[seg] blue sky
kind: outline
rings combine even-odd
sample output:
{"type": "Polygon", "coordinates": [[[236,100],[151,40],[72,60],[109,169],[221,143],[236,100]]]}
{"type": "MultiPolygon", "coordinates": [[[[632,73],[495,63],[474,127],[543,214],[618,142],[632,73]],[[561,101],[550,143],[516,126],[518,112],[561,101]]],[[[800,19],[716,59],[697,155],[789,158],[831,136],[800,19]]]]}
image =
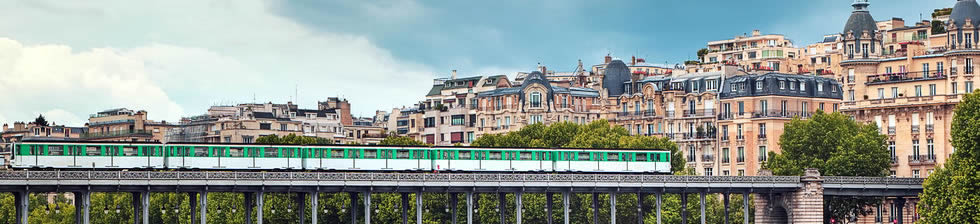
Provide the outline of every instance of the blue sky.
{"type": "MultiPolygon", "coordinates": [[[[800,47],[816,41],[826,34],[839,32],[851,11],[850,0],[635,1],[517,0],[479,1],[365,0],[182,0],[154,1],[108,0],[76,1],[48,0],[0,0],[0,92],[4,93],[0,109],[0,123],[29,120],[41,113],[60,124],[82,125],[92,112],[119,107],[148,111],[150,119],[174,121],[181,117],[203,114],[209,106],[251,102],[295,102],[306,108],[315,107],[316,101],[337,95],[351,100],[355,115],[370,116],[376,110],[387,110],[420,101],[436,77],[448,77],[450,69],[458,69],[461,76],[503,74],[533,70],[539,62],[553,70],[570,71],[581,58],[587,66],[598,63],[607,52],[623,59],[635,54],[653,63],[678,63],[692,58],[708,41],[725,39],[757,29],[765,33],[784,33],[800,47]]],[[[872,0],[871,10],[877,21],[899,16],[910,23],[929,16],[933,9],[953,6],[954,0],[872,0]]]]}

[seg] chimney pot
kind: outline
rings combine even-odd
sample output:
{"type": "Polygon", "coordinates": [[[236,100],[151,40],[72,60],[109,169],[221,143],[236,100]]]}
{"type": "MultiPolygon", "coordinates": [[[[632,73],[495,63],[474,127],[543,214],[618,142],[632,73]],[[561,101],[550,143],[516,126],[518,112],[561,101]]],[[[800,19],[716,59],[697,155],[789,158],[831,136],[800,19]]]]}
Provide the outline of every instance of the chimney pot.
{"type": "Polygon", "coordinates": [[[760,30],[756,29],[757,30],[753,30],[752,35],[755,36],[760,36],[761,34],[760,30]]]}
{"type": "Polygon", "coordinates": [[[456,79],[457,75],[457,70],[453,69],[455,70],[452,70],[452,74],[451,79],[456,79]]]}
{"type": "Polygon", "coordinates": [[[604,64],[608,64],[612,61],[612,57],[610,55],[606,55],[608,56],[605,56],[604,60],[604,64]]]}

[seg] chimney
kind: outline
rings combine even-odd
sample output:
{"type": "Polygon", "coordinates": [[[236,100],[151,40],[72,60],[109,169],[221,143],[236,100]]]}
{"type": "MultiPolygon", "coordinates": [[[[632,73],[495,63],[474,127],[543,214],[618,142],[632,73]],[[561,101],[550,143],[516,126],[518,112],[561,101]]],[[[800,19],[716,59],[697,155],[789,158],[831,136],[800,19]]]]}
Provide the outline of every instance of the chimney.
{"type": "Polygon", "coordinates": [[[606,55],[608,56],[605,56],[604,60],[604,64],[608,64],[612,61],[612,57],[610,55],[606,55]]]}
{"type": "Polygon", "coordinates": [[[4,123],[2,127],[2,129],[0,129],[0,132],[6,131],[8,128],[9,127],[7,123],[4,123]]]}
{"type": "Polygon", "coordinates": [[[636,62],[636,58],[635,56],[631,56],[631,65],[634,65],[635,67],[637,60],[636,62]]]}
{"type": "Polygon", "coordinates": [[[451,79],[455,80],[457,76],[457,70],[453,69],[455,70],[452,70],[451,79]]]}
{"type": "Polygon", "coordinates": [[[544,76],[545,74],[546,76],[547,72],[546,66],[542,66],[544,65],[540,66],[540,71],[544,76]]]}
{"type": "Polygon", "coordinates": [[[753,30],[752,35],[753,36],[760,36],[761,34],[760,30],[756,29],[757,30],[753,30]]]}

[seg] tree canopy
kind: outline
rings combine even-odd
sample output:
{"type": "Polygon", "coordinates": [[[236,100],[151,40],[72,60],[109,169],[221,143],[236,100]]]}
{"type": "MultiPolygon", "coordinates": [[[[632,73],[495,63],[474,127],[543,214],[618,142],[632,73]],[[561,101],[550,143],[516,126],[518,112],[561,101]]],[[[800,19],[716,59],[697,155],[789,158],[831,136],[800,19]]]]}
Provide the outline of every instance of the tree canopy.
{"type": "MultiPolygon", "coordinates": [[[[784,132],[780,137],[779,144],[781,148],[781,153],[769,152],[770,159],[763,167],[772,170],[774,175],[801,176],[806,168],[816,168],[825,176],[884,176],[888,174],[890,163],[890,154],[886,147],[887,136],[881,134],[877,125],[858,123],[846,115],[839,113],[827,114],[819,110],[814,116],[806,120],[797,118],[785,125],[784,132]]],[[[829,211],[825,212],[826,219],[832,218],[840,220],[871,213],[869,208],[881,203],[880,198],[848,198],[824,197],[829,211]]]]}
{"type": "Polygon", "coordinates": [[[273,134],[274,135],[262,136],[256,139],[255,142],[261,144],[270,144],[293,145],[323,145],[331,143],[328,139],[315,137],[305,136],[301,136],[293,134],[286,135],[281,137],[277,135],[273,134]]]}
{"type": "Polygon", "coordinates": [[[557,148],[588,148],[611,149],[656,149],[671,150],[671,160],[672,172],[683,170],[685,166],[685,160],[676,158],[682,158],[677,145],[666,138],[643,136],[631,136],[624,127],[610,125],[607,120],[599,120],[588,124],[582,125],[566,122],[562,122],[549,125],[537,124],[528,125],[518,131],[501,134],[490,134],[484,135],[474,141],[471,145],[481,147],[534,147],[557,148]]]}
{"type": "Polygon", "coordinates": [[[952,144],[956,150],[950,158],[945,162],[944,167],[940,167],[929,176],[924,185],[924,190],[920,197],[919,209],[923,223],[980,223],[980,198],[980,165],[977,165],[980,160],[980,91],[966,95],[955,109],[952,124],[952,144]]]}
{"type": "Polygon", "coordinates": [[[49,124],[45,117],[44,116],[39,114],[39,116],[35,119],[34,123],[37,125],[42,126],[49,126],[49,124]]]}

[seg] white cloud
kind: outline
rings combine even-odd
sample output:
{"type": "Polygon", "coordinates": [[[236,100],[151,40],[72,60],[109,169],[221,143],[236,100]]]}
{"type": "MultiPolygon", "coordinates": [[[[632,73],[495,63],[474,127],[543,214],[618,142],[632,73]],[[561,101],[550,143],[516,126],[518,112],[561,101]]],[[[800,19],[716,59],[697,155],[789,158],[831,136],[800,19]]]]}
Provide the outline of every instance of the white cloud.
{"type": "MultiPolygon", "coordinates": [[[[278,2],[257,0],[182,0],[149,2],[116,0],[73,2],[41,0],[0,2],[0,37],[6,37],[0,50],[0,92],[15,91],[11,103],[19,109],[0,109],[0,118],[26,120],[36,116],[31,114],[59,109],[78,117],[104,109],[119,107],[147,110],[151,119],[173,120],[180,116],[203,114],[209,105],[252,101],[254,95],[258,101],[284,102],[292,97],[298,85],[300,107],[313,107],[315,101],[338,95],[346,96],[352,103],[354,113],[369,114],[375,110],[416,102],[429,87],[432,74],[426,66],[394,57],[385,49],[378,47],[363,36],[319,30],[315,31],[270,12],[278,2]]],[[[370,6],[379,13],[396,7],[370,6]]],[[[409,0],[396,5],[415,4],[409,0]]]]}
{"type": "Polygon", "coordinates": [[[26,46],[15,40],[0,38],[0,88],[7,106],[0,107],[0,115],[20,120],[28,120],[42,113],[51,118],[50,120],[71,125],[80,125],[85,123],[81,115],[110,107],[133,106],[172,116],[182,114],[182,108],[175,102],[160,88],[150,81],[143,62],[126,57],[112,49],[94,49],[89,51],[73,52],[70,47],[59,45],[40,45],[26,46]]]}

